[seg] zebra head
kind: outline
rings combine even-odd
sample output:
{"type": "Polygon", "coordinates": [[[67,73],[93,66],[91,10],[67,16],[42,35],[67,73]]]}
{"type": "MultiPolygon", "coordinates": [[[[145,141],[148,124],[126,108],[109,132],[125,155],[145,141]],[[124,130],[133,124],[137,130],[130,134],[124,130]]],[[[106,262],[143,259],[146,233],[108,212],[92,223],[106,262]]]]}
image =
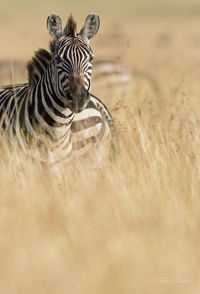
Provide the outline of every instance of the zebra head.
{"type": "Polygon", "coordinates": [[[52,78],[54,82],[54,90],[59,97],[66,102],[70,110],[77,113],[84,109],[89,101],[90,97],[89,93],[91,81],[92,65],[93,53],[89,43],[90,39],[97,33],[100,24],[99,17],[95,14],[91,14],[87,16],[84,26],[79,33],[76,33],[76,24],[72,16],[70,16],[64,29],[62,29],[62,25],[60,17],[53,13],[47,18],[47,28],[54,39],[51,46],[53,52],[53,56],[51,64],[52,66],[52,78]]]}

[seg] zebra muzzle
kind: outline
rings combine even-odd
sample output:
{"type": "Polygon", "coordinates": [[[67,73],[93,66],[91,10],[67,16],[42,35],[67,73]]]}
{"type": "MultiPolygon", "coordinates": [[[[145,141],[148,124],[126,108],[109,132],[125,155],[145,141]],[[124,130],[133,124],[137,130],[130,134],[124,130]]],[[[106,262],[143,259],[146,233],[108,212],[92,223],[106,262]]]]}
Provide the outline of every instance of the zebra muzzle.
{"type": "Polygon", "coordinates": [[[66,96],[67,100],[68,107],[69,107],[71,111],[77,113],[83,110],[87,105],[89,101],[90,97],[90,95],[88,91],[85,88],[80,91],[76,92],[68,91],[66,96]]]}

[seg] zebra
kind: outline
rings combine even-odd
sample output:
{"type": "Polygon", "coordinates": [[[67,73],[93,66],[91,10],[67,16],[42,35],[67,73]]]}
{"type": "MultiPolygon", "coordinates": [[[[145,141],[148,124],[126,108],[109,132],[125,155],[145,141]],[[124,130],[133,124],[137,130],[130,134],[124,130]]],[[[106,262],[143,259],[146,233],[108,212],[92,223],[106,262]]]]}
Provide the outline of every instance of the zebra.
{"type": "Polygon", "coordinates": [[[72,15],[68,19],[66,26],[62,29],[62,23],[60,17],[56,14],[52,12],[47,19],[47,27],[50,34],[53,38],[49,45],[50,50],[42,49],[37,50],[32,59],[27,63],[28,79],[27,83],[0,87],[0,127],[11,145],[13,141],[17,141],[17,143],[21,149],[35,157],[49,164],[54,164],[61,161],[66,161],[75,156],[84,156],[96,150],[103,150],[107,143],[114,150],[113,139],[115,136],[115,128],[113,119],[107,108],[100,99],[90,93],[92,68],[93,52],[90,46],[90,39],[97,34],[100,24],[99,16],[93,13],[89,14],[86,18],[84,25],[78,34],[76,30],[76,23],[72,15]]]}

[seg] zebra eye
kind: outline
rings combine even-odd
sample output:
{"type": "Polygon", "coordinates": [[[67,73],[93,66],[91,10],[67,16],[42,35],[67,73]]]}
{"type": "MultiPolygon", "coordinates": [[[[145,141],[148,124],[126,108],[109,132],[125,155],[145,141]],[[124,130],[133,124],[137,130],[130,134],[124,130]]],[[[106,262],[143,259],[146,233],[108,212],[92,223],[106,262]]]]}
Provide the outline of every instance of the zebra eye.
{"type": "Polygon", "coordinates": [[[90,55],[89,62],[92,62],[94,56],[92,55],[91,57],[90,55]]]}
{"type": "Polygon", "coordinates": [[[62,61],[61,57],[58,55],[55,56],[56,63],[61,63],[62,61]]]}

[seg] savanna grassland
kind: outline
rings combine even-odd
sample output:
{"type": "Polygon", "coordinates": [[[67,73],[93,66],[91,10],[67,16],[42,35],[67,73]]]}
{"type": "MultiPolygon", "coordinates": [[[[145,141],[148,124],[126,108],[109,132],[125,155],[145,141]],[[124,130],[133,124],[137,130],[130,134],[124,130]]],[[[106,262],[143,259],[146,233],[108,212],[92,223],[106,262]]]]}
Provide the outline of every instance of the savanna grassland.
{"type": "Polygon", "coordinates": [[[75,162],[69,167],[64,168],[62,179],[46,167],[19,154],[14,157],[5,146],[0,159],[0,294],[46,293],[51,294],[99,294],[168,293],[193,294],[200,293],[199,273],[200,269],[199,237],[200,225],[200,5],[197,0],[169,1],[124,1],[119,3],[112,1],[69,3],[63,0],[56,1],[15,1],[10,0],[1,2],[0,21],[0,34],[1,38],[0,55],[0,85],[27,81],[23,67],[36,49],[40,47],[47,48],[50,38],[46,29],[46,18],[53,11],[61,15],[64,21],[72,11],[80,28],[87,14],[93,11],[101,16],[101,30],[91,43],[97,60],[104,59],[112,60],[132,69],[133,77],[130,86],[117,85],[109,86],[106,79],[102,87],[94,79],[92,92],[103,100],[109,108],[115,119],[119,135],[120,152],[115,162],[103,161],[98,169],[94,169],[90,163],[75,162]],[[15,62],[21,63],[21,67],[15,66],[15,62]]]}

